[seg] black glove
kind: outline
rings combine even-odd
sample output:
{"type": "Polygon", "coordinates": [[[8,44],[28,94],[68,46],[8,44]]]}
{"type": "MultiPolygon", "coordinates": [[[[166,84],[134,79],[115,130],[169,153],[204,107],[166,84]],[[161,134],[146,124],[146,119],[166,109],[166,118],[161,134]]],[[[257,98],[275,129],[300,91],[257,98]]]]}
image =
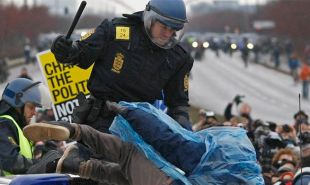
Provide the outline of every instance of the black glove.
{"type": "Polygon", "coordinates": [[[236,105],[240,104],[242,102],[242,98],[244,98],[244,96],[240,95],[236,95],[233,101],[237,104],[236,105]]]}
{"type": "Polygon", "coordinates": [[[73,52],[72,41],[71,39],[66,39],[66,36],[62,35],[59,35],[53,42],[51,48],[51,52],[54,54],[57,61],[64,64],[72,64],[72,62],[73,61],[69,60],[72,55],[73,52]]]}
{"type": "Polygon", "coordinates": [[[81,92],[77,95],[78,103],[79,101],[79,106],[78,106],[73,109],[72,120],[73,123],[84,124],[87,122],[87,118],[90,113],[91,110],[93,105],[93,101],[90,99],[86,99],[86,96],[81,92]]]}

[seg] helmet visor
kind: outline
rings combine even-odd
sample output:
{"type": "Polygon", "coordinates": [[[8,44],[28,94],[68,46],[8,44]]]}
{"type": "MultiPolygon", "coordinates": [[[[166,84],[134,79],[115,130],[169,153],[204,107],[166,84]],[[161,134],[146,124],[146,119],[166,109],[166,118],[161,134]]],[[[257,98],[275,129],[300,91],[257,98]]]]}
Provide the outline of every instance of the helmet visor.
{"type": "Polygon", "coordinates": [[[169,49],[175,46],[181,39],[183,35],[184,31],[184,26],[185,22],[178,20],[173,19],[160,15],[154,11],[153,10],[149,10],[144,12],[144,17],[143,15],[145,29],[148,36],[154,44],[164,49],[169,49]],[[152,29],[156,22],[158,22],[167,27],[171,30],[173,30],[173,33],[170,38],[166,39],[166,41],[165,42],[159,41],[154,32],[152,29]]]}
{"type": "Polygon", "coordinates": [[[49,92],[45,85],[40,82],[37,82],[23,89],[23,94],[21,98],[20,99],[24,104],[27,103],[33,103],[35,106],[47,109],[51,108],[52,103],[49,94],[49,92]]]}

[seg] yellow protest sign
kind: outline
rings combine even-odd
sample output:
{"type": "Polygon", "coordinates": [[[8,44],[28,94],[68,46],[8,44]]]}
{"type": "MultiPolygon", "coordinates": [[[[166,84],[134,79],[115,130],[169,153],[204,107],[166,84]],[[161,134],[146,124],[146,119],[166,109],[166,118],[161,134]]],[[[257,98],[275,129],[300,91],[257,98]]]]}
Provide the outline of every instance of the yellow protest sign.
{"type": "Polygon", "coordinates": [[[76,97],[79,92],[83,92],[86,95],[90,94],[87,88],[87,82],[89,78],[92,68],[92,66],[86,70],[80,68],[76,66],[68,65],[64,65],[56,61],[54,55],[49,50],[39,53],[37,56],[38,61],[43,75],[50,92],[51,97],[54,104],[54,111],[56,118],[60,119],[69,115],[72,113],[74,107],[78,105],[76,97]]]}

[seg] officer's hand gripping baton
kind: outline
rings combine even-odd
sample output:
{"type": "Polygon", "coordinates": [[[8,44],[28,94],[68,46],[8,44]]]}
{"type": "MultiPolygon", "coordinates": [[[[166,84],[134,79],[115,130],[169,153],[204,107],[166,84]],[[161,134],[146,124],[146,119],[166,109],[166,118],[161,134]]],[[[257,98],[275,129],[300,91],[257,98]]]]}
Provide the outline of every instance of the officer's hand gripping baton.
{"type": "Polygon", "coordinates": [[[85,2],[87,1],[82,1],[77,12],[71,25],[70,28],[67,33],[66,38],[67,39],[69,39],[70,38],[73,31],[83,11],[87,3],[85,2]]]}

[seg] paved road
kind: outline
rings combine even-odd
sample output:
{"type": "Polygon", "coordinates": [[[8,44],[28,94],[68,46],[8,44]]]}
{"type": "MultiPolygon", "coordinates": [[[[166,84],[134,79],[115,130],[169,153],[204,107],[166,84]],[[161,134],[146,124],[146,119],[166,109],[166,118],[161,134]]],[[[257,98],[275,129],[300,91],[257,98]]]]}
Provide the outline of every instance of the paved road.
{"type": "MultiPolygon", "coordinates": [[[[28,71],[30,77],[31,76],[34,80],[43,81],[43,77],[42,77],[40,69],[38,65],[36,64],[27,64],[29,65],[22,64],[18,64],[20,65],[15,65],[15,66],[9,69],[10,77],[9,75],[8,81],[12,80],[19,76],[21,71],[22,66],[23,67],[26,67],[28,71]]],[[[1,85],[0,83],[0,92],[2,95],[3,90],[5,87],[6,83],[2,83],[1,85]]]]}
{"type": "MultiPolygon", "coordinates": [[[[266,121],[274,121],[280,123],[292,123],[293,119],[293,114],[298,111],[298,95],[301,91],[301,84],[295,85],[294,84],[291,77],[287,75],[262,66],[251,63],[246,70],[237,52],[232,59],[226,55],[221,55],[219,59],[211,52],[207,52],[204,59],[200,62],[195,62],[192,72],[193,78],[190,84],[190,103],[193,105],[207,108],[216,112],[222,114],[228,102],[232,100],[237,93],[246,96],[244,100],[252,106],[253,114],[253,118],[259,118],[266,121]]],[[[302,108],[309,113],[310,104],[309,101],[302,100],[302,108]]],[[[234,107],[235,111],[234,113],[237,114],[236,109],[238,108],[234,107]]]]}

